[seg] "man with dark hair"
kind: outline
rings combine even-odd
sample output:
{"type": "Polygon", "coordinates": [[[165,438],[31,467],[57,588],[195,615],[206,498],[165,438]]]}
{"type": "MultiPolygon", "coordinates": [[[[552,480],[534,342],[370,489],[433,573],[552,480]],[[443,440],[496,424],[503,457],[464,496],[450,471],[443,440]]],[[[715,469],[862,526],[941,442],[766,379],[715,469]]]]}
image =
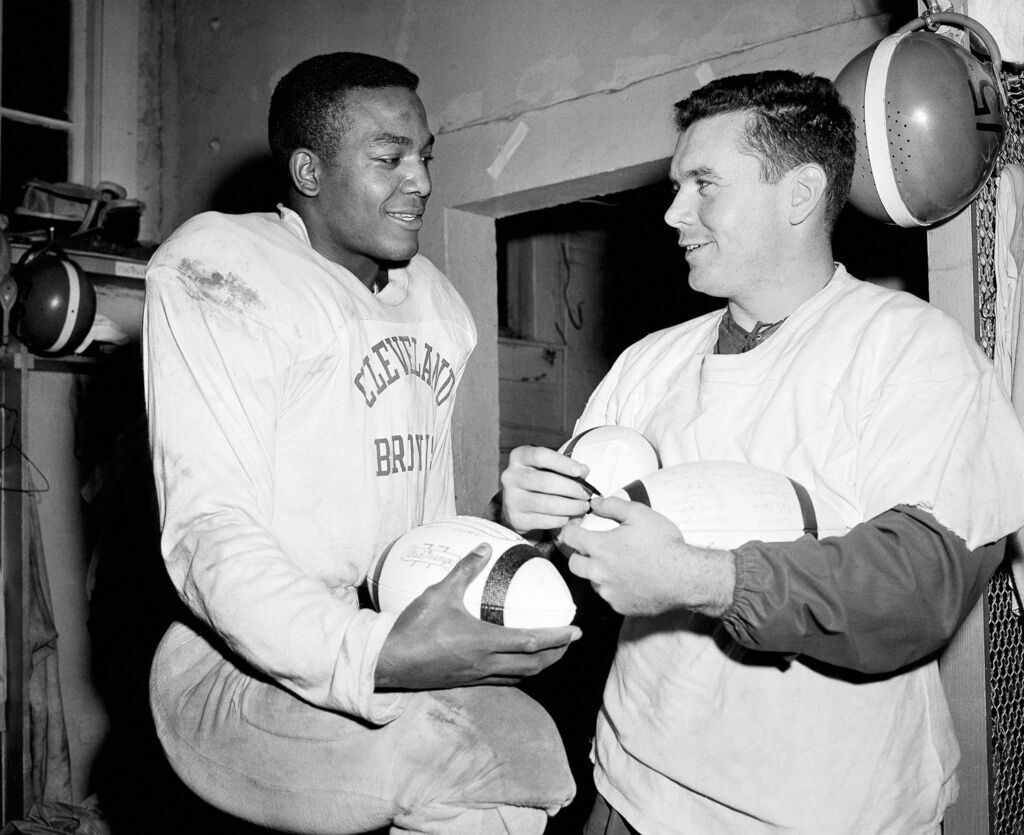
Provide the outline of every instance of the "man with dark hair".
{"type": "Polygon", "coordinates": [[[664,466],[717,459],[757,465],[786,475],[842,509],[849,533],[819,540],[808,535],[790,543],[749,542],[729,551],[694,547],[668,518],[639,502],[588,497],[577,480],[587,468],[549,449],[515,449],[502,476],[504,517],[517,531],[555,530],[571,556],[568,566],[625,618],[599,718],[593,756],[599,797],[587,833],[938,832],[945,808],[956,798],[958,750],[935,659],[977,600],[1001,558],[1003,537],[1024,524],[1024,496],[1004,488],[1024,479],[1024,435],[995,379],[990,362],[955,321],[916,297],[858,281],[833,261],[829,234],[849,189],[854,150],[853,123],[829,81],[782,70],[714,80],[676,106],[680,134],[669,172],[676,194],[665,216],[685,253],[691,287],[727,301],[723,309],[650,335],[625,351],[592,396],[573,434],[606,423],[639,430],[656,446],[664,466]],[[577,519],[590,509],[621,524],[608,531],[587,530],[577,519]]]}
{"type": "Polygon", "coordinates": [[[146,278],[145,361],[147,407],[167,570],[194,618],[169,629],[156,653],[150,682],[155,725],[170,762],[186,784],[214,806],[264,826],[303,833],[354,833],[386,827],[416,833],[541,833],[550,814],[572,800],[574,787],[559,736],[548,714],[512,684],[553,664],[580,633],[577,627],[512,630],[473,619],[461,604],[466,587],[486,564],[487,546],[477,549],[397,616],[359,607],[358,592],[372,559],[396,537],[424,521],[455,514],[451,428],[453,395],[477,336],[468,309],[451,284],[417,250],[423,212],[432,187],[428,167],[433,145],[415,75],[393,62],[363,54],[342,53],[311,58],[285,75],[274,92],[270,113],[270,143],[289,180],[286,199],[274,214],[199,214],[176,231],[152,258],[146,278]]]}
{"type": "Polygon", "coordinates": [[[355,89],[376,89],[395,87],[415,92],[419,84],[418,76],[400,64],[384,59],[359,53],[334,53],[311,57],[281,78],[271,98],[268,120],[268,140],[275,160],[282,169],[287,168],[291,153],[298,148],[309,148],[325,159],[332,159],[338,151],[337,137],[346,129],[344,95],[355,89]]]}
{"type": "Polygon", "coordinates": [[[751,88],[748,75],[730,76],[711,83],[675,105],[675,126],[681,134],[697,121],[720,115],[748,113],[753,117],[745,124],[742,146],[759,160],[761,180],[775,185],[793,168],[807,162],[817,163],[823,170],[827,181],[824,221],[831,232],[848,197],[853,171],[856,147],[850,114],[833,90],[828,80],[817,76],[767,72],[757,75],[761,85],[751,88]]]}

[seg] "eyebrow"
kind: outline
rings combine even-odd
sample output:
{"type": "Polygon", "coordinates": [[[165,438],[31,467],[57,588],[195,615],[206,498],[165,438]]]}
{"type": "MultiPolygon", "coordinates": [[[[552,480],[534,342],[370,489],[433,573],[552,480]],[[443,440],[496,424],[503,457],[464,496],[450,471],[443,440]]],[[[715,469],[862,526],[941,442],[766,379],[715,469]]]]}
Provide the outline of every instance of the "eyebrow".
{"type": "MultiPolygon", "coordinates": [[[[410,146],[414,143],[411,138],[405,136],[392,134],[386,132],[374,136],[371,140],[372,144],[394,144],[404,146],[410,146]]],[[[436,138],[431,134],[424,146],[432,145],[436,138]]]]}
{"type": "Polygon", "coordinates": [[[705,166],[699,166],[694,168],[689,169],[683,173],[682,179],[711,178],[717,178],[717,174],[712,168],[705,166]]]}

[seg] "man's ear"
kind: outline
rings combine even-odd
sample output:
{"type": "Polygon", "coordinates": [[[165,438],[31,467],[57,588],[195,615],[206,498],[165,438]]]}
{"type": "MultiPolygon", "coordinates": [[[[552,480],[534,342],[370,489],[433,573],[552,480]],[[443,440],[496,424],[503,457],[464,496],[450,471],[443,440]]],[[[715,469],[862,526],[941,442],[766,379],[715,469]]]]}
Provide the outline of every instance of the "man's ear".
{"type": "Polygon", "coordinates": [[[826,199],[827,177],[821,166],[814,163],[807,163],[790,172],[789,177],[791,181],[789,220],[792,225],[797,225],[807,220],[820,206],[823,210],[826,199]]]}
{"type": "Polygon", "coordinates": [[[288,168],[291,181],[295,188],[306,197],[315,197],[319,192],[319,176],[321,164],[319,157],[313,152],[304,148],[299,148],[292,153],[289,159],[288,168]]]}

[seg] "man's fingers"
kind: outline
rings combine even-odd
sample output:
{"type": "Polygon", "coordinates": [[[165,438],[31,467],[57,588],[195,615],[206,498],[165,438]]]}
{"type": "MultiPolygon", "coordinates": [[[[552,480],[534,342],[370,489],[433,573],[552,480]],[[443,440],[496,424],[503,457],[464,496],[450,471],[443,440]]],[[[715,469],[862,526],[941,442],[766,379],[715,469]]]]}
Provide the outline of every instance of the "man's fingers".
{"type": "Polygon", "coordinates": [[[625,522],[636,509],[641,506],[631,501],[613,497],[595,497],[590,502],[591,509],[595,514],[621,523],[625,522]]]}
{"type": "MultiPolygon", "coordinates": [[[[563,648],[577,640],[582,636],[582,630],[574,625],[565,627],[553,627],[537,628],[526,630],[516,630],[533,633],[534,638],[531,643],[532,651],[542,652],[557,648],[563,648]]],[[[529,648],[522,651],[530,652],[529,648]]]]}
{"type": "MultiPolygon", "coordinates": [[[[553,498],[561,496],[578,503],[586,503],[594,493],[584,485],[583,477],[574,477],[561,473],[549,470],[537,469],[530,475],[529,488],[534,492],[546,494],[553,498]]],[[[582,512],[586,511],[585,507],[582,512]]]]}
{"type": "Polygon", "coordinates": [[[527,676],[523,675],[489,675],[479,679],[469,682],[461,686],[483,686],[488,685],[509,686],[513,686],[521,682],[527,676]]]}
{"type": "Polygon", "coordinates": [[[584,464],[547,447],[525,446],[514,449],[510,455],[509,465],[548,471],[572,478],[585,478],[589,471],[588,467],[584,464]]]}
{"type": "Polygon", "coordinates": [[[576,553],[569,557],[567,565],[570,572],[574,575],[582,579],[592,581],[593,567],[592,561],[589,558],[578,553],[576,553]]]}
{"type": "Polygon", "coordinates": [[[521,531],[538,530],[551,530],[560,528],[573,518],[582,517],[589,509],[589,505],[584,499],[571,499],[560,496],[553,496],[541,494],[520,493],[521,502],[513,509],[509,508],[508,519],[514,529],[521,531]]]}
{"type": "Polygon", "coordinates": [[[570,519],[580,517],[589,512],[590,507],[588,501],[584,498],[570,498],[559,496],[534,494],[526,496],[520,509],[523,514],[535,517],[547,517],[556,526],[560,526],[570,519]]]}
{"type": "Polygon", "coordinates": [[[502,636],[496,636],[495,650],[517,655],[539,653],[566,647],[581,637],[582,631],[577,626],[555,627],[521,628],[487,625],[502,631],[502,636]]]}
{"type": "Polygon", "coordinates": [[[453,567],[449,573],[440,583],[449,584],[457,591],[464,593],[468,587],[487,565],[492,552],[491,546],[486,543],[481,543],[474,548],[453,567]]]}
{"type": "Polygon", "coordinates": [[[524,677],[535,675],[562,658],[568,648],[567,644],[530,654],[518,653],[513,653],[505,655],[496,655],[491,657],[491,668],[487,674],[491,676],[501,676],[524,677]]]}
{"type": "Polygon", "coordinates": [[[583,527],[580,520],[576,518],[568,521],[557,534],[556,543],[563,546],[568,550],[586,557],[590,555],[589,546],[589,540],[595,533],[583,527]]]}

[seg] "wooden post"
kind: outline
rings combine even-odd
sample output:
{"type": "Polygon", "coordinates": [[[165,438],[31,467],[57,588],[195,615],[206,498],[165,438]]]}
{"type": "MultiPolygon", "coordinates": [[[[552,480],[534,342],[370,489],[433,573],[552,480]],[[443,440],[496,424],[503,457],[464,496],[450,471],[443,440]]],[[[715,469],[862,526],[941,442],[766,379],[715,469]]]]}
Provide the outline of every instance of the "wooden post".
{"type": "Polygon", "coordinates": [[[2,574],[6,663],[4,726],[2,737],[2,813],[5,821],[22,818],[30,801],[30,733],[28,689],[31,659],[26,647],[29,583],[27,532],[24,525],[26,496],[23,474],[23,407],[25,402],[27,354],[8,353],[0,366],[0,401],[3,405],[2,420],[3,444],[0,448],[0,550],[0,570],[2,574]]]}

